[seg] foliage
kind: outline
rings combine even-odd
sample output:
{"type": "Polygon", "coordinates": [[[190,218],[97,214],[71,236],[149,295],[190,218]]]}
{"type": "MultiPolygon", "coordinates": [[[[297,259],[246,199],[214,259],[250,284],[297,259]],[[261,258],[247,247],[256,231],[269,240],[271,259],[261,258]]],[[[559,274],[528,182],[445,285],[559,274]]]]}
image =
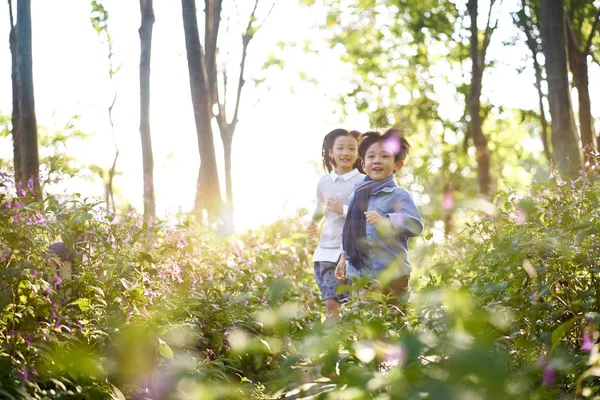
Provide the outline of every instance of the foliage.
{"type": "Polygon", "coordinates": [[[388,306],[380,295],[354,287],[351,301],[342,308],[342,323],[331,327],[324,323],[324,307],[313,279],[309,256],[315,244],[304,235],[301,218],[280,221],[262,229],[223,239],[185,219],[173,227],[162,221],[145,221],[135,213],[115,217],[85,198],[62,203],[51,197],[39,204],[11,195],[9,179],[3,174],[0,195],[0,372],[0,393],[5,397],[91,399],[118,398],[267,398],[293,392],[302,397],[370,399],[409,398],[503,398],[543,399],[569,392],[595,396],[599,366],[598,267],[599,154],[592,151],[579,179],[569,183],[555,177],[549,182],[532,184],[529,192],[506,190],[494,199],[495,210],[476,217],[458,236],[436,245],[426,234],[427,255],[412,276],[413,297],[406,306],[388,306]],[[48,246],[59,239],[76,252],[72,280],[61,279],[57,257],[49,257],[48,246]]]}

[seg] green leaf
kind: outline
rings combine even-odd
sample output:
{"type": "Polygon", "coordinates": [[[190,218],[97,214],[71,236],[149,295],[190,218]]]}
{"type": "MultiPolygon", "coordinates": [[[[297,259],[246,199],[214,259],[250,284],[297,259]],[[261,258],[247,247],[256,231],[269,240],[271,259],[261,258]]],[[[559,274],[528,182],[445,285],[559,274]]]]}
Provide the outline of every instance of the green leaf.
{"type": "Polygon", "coordinates": [[[159,342],[159,347],[158,345],[159,354],[166,358],[171,360],[174,358],[174,354],[172,350],[168,344],[163,340],[158,338],[159,342]]]}
{"type": "Polygon", "coordinates": [[[85,312],[89,310],[91,308],[89,299],[85,298],[81,298],[76,300],[69,304],[74,304],[78,306],[79,307],[81,311],[85,312]]]}
{"type": "Polygon", "coordinates": [[[8,289],[1,291],[0,294],[0,311],[4,310],[4,307],[5,309],[7,305],[9,305],[12,299],[12,291],[8,289]]]}
{"type": "Polygon", "coordinates": [[[152,256],[148,253],[144,252],[140,252],[140,258],[143,260],[148,262],[149,263],[153,263],[153,259],[152,256]]]}
{"type": "Polygon", "coordinates": [[[550,351],[552,351],[557,345],[571,326],[572,326],[575,321],[575,318],[571,318],[565,322],[557,328],[552,332],[551,344],[550,351]]]}

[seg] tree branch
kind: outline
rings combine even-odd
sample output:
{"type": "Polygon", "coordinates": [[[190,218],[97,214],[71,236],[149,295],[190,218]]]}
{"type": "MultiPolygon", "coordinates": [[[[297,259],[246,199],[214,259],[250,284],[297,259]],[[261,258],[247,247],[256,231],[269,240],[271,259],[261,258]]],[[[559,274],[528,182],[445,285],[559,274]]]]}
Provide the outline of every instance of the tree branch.
{"type": "MultiPolygon", "coordinates": [[[[240,71],[238,79],[238,83],[234,113],[230,125],[234,128],[238,121],[239,110],[241,98],[242,89],[245,84],[244,75],[248,47],[255,34],[260,30],[271,14],[275,5],[274,1],[267,15],[261,23],[253,30],[252,25],[256,18],[256,13],[259,0],[256,0],[245,32],[242,36],[242,55],[240,63],[240,71]]],[[[232,129],[230,134],[233,134],[234,129],[232,129]]]]}
{"type": "Polygon", "coordinates": [[[592,28],[583,51],[586,55],[589,53],[592,41],[594,35],[599,22],[600,16],[600,6],[599,8],[595,18],[592,28]]]}
{"type": "Polygon", "coordinates": [[[12,5],[12,1],[10,0],[8,0],[9,11],[9,15],[10,21],[11,30],[14,29],[14,21],[12,5]]]}
{"type": "Polygon", "coordinates": [[[592,51],[589,55],[591,55],[593,61],[599,66],[600,66],[600,62],[596,57],[592,51]]]}
{"type": "Polygon", "coordinates": [[[255,33],[259,31],[267,20],[268,20],[275,6],[275,2],[273,2],[269,11],[266,16],[256,29],[255,32],[255,33]]]}
{"type": "MultiPolygon", "coordinates": [[[[493,26],[491,24],[491,16],[493,8],[497,0],[491,0],[487,18],[486,27],[484,34],[484,41],[482,49],[482,58],[485,58],[485,55],[491,39],[493,33],[498,26],[499,20],[497,17],[493,26]]],[[[499,0],[500,6],[503,0],[499,0]]],[[[482,59],[482,65],[485,61],[482,59]]]]}

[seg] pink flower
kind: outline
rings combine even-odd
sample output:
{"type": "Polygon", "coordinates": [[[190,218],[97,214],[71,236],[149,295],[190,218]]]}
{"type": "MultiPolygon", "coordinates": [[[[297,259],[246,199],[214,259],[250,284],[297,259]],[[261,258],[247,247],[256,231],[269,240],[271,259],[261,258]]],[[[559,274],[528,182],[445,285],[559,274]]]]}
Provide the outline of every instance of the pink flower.
{"type": "Polygon", "coordinates": [[[581,350],[586,352],[591,353],[591,352],[593,348],[593,343],[591,339],[590,334],[588,330],[584,330],[582,340],[581,350]]]}
{"type": "Polygon", "coordinates": [[[453,196],[451,191],[446,191],[442,203],[443,208],[447,210],[452,208],[454,204],[453,196]]]}
{"type": "Polygon", "coordinates": [[[516,221],[517,225],[521,225],[526,222],[527,217],[526,214],[523,209],[519,207],[517,210],[516,219],[516,221]]]}

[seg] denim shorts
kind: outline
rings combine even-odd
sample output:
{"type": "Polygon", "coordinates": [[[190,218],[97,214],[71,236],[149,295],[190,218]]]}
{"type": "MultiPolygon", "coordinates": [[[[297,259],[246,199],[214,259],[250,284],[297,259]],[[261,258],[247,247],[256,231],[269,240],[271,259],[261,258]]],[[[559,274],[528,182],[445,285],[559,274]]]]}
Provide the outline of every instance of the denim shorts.
{"type": "Polygon", "coordinates": [[[316,261],[314,264],[314,271],[316,282],[321,292],[324,299],[334,299],[340,302],[344,302],[349,296],[349,292],[343,292],[339,294],[336,294],[337,290],[340,285],[351,285],[351,279],[337,280],[335,276],[335,270],[337,263],[325,261],[316,261]]]}

